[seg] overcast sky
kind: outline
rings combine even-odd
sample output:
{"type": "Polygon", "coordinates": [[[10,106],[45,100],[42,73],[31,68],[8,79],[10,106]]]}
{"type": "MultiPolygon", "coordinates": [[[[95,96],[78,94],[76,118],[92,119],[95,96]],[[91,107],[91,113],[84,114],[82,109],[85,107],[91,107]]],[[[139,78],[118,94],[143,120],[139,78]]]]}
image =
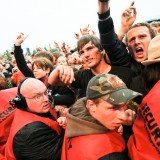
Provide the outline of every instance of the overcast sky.
{"type": "MultiPolygon", "coordinates": [[[[76,40],[74,37],[74,32],[79,32],[80,27],[84,27],[90,24],[90,28],[98,34],[97,25],[97,12],[98,8],[97,4],[97,0],[56,0],[5,0],[1,0],[0,7],[0,20],[1,24],[0,31],[0,53],[3,53],[6,49],[10,50],[14,43],[15,39],[18,34],[22,32],[29,35],[25,42],[24,42],[22,46],[23,48],[30,47],[32,51],[36,46],[47,47],[50,43],[53,48],[54,46],[54,41],[55,41],[61,44],[63,41],[72,46],[72,47],[76,44],[76,40]]],[[[159,18],[160,16],[159,7],[160,9],[160,0],[154,0],[150,1],[148,0],[135,0],[135,4],[138,13],[136,22],[154,18],[159,18]]],[[[113,18],[116,29],[120,24],[120,17],[123,10],[131,4],[132,0],[110,0],[111,10],[111,14],[113,18]]]]}

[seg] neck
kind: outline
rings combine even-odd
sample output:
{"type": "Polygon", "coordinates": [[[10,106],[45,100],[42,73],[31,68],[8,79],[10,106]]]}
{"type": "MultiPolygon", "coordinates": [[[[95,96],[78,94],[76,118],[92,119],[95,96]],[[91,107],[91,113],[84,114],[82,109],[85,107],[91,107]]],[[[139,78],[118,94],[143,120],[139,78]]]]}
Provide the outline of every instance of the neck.
{"type": "Polygon", "coordinates": [[[101,74],[104,73],[108,73],[111,69],[111,65],[107,64],[107,63],[102,61],[99,65],[93,68],[91,68],[92,73],[95,75],[101,74]]]}
{"type": "Polygon", "coordinates": [[[48,85],[48,76],[44,77],[40,79],[47,87],[48,85]]]}

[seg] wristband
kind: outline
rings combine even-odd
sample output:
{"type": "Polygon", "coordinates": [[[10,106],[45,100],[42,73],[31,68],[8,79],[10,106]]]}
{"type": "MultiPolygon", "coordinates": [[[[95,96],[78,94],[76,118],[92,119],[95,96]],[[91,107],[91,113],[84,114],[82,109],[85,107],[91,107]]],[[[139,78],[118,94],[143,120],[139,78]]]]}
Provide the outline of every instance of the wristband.
{"type": "Polygon", "coordinates": [[[108,0],[98,0],[103,3],[104,2],[108,2],[108,0]]]}

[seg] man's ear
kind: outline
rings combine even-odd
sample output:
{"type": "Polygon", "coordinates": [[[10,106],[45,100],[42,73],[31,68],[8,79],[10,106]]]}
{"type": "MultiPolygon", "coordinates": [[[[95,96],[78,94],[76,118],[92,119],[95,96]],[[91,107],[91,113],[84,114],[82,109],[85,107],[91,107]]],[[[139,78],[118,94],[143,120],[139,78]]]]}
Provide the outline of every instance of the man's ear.
{"type": "Polygon", "coordinates": [[[105,55],[105,51],[104,48],[101,52],[102,55],[105,55]]]}
{"type": "Polygon", "coordinates": [[[94,101],[90,100],[87,100],[86,106],[91,113],[94,113],[96,109],[96,105],[94,101]]]}
{"type": "Polygon", "coordinates": [[[50,68],[47,68],[46,71],[47,74],[51,73],[50,72],[50,68]]]}

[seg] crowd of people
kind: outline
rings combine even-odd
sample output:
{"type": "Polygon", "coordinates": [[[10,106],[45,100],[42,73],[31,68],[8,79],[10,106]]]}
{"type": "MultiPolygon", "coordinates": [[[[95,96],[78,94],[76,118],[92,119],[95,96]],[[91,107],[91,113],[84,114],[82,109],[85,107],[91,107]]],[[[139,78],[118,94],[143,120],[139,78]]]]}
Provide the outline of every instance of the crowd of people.
{"type": "Polygon", "coordinates": [[[160,116],[159,108],[160,98],[159,90],[160,84],[160,26],[160,22],[154,22],[150,23],[144,22],[134,24],[137,16],[137,12],[133,2],[121,15],[121,27],[116,31],[114,27],[114,23],[110,13],[110,0],[98,0],[98,21],[99,37],[88,26],[80,29],[80,33],[74,33],[77,43],[76,48],[72,49],[64,43],[60,46],[56,41],[54,50],[48,50],[38,47],[36,53],[29,55],[23,53],[22,45],[25,39],[25,35],[21,33],[16,37],[14,45],[14,50],[10,53],[10,57],[5,56],[0,62],[0,127],[2,132],[0,134],[0,160],[7,160],[98,160],[156,160],[160,159],[160,144],[159,140],[160,116]]]}

